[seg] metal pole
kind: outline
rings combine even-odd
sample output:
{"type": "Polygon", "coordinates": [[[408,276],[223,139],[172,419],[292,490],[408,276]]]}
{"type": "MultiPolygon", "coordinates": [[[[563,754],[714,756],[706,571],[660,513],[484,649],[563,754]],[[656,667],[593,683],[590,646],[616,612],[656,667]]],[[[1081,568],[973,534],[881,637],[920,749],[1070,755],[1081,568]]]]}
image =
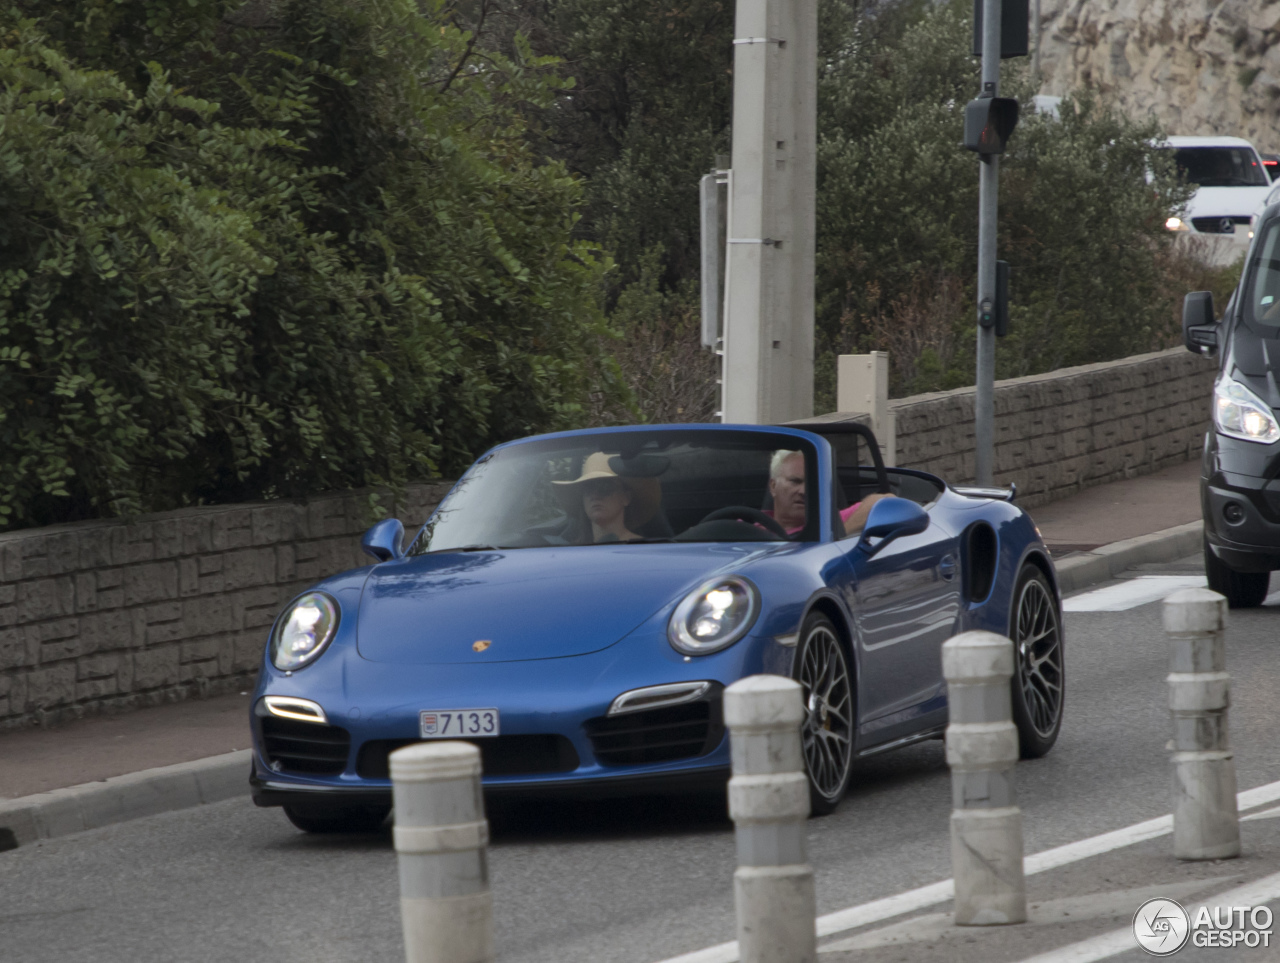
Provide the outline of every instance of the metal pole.
{"type": "MultiPolygon", "coordinates": [[[[994,397],[995,333],[993,327],[983,325],[980,320],[977,329],[975,420],[975,480],[978,485],[991,486],[994,482],[994,397]]],[[[978,252],[978,316],[992,316],[996,298],[996,244],[999,155],[980,155],[980,198],[978,252]]],[[[999,96],[1001,0],[983,0],[982,71],[982,97],[999,96]]]]}
{"type": "Polygon", "coordinates": [[[473,745],[459,742],[423,742],[403,748],[389,755],[395,817],[393,840],[398,856],[403,930],[407,963],[490,963],[494,960],[492,906],[487,867],[488,824],[484,817],[480,781],[481,767],[479,750],[473,745]]]}
{"type": "Polygon", "coordinates": [[[721,303],[720,258],[723,247],[720,228],[721,222],[718,171],[703,175],[700,184],[701,270],[700,275],[701,310],[701,343],[705,347],[717,350],[720,340],[720,309],[721,303]]]}
{"type": "Polygon", "coordinates": [[[955,891],[954,916],[957,925],[987,925],[1017,923],[1027,920],[1021,815],[1016,799],[1014,776],[1019,753],[1018,732],[1012,721],[1010,680],[1014,670],[1013,643],[1008,638],[986,631],[968,631],[949,640],[942,646],[943,672],[948,691],[949,723],[946,733],[946,757],[952,771],[953,811],[951,819],[951,845],[955,891]]]}
{"type": "Polygon", "coordinates": [[[816,908],[812,867],[807,862],[805,823],[810,811],[809,783],[803,767],[800,727],[805,715],[801,686],[789,678],[759,674],[739,681],[725,689],[724,714],[731,737],[732,776],[728,788],[730,815],[734,821],[739,865],[734,878],[739,951],[741,963],[817,963],[815,926],[816,908]]]}
{"type": "Polygon", "coordinates": [[[1227,599],[1205,588],[1187,588],[1171,594],[1163,603],[1163,621],[1170,643],[1169,693],[1174,732],[1172,761],[1174,768],[1174,855],[1182,860],[1204,860],[1237,857],[1241,852],[1233,755],[1228,746],[1228,716],[1230,677],[1225,670],[1225,635],[1227,599]]]}

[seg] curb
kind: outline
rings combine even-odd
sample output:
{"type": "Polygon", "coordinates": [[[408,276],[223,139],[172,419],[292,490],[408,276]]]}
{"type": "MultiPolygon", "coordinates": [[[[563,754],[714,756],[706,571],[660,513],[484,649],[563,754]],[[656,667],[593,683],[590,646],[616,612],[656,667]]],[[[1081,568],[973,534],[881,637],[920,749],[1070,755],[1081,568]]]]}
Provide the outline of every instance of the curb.
{"type": "MultiPolygon", "coordinates": [[[[248,773],[252,751],[247,749],[185,763],[145,770],[104,780],[0,802],[0,852],[36,841],[67,835],[139,818],[249,795],[248,773]]],[[[1195,522],[1103,546],[1093,552],[1074,556],[1055,564],[1060,592],[1066,594],[1117,576],[1133,565],[1171,561],[1198,551],[1202,542],[1202,521],[1195,522]]]]}
{"type": "Polygon", "coordinates": [[[1092,552],[1070,557],[1055,565],[1061,594],[1065,594],[1120,575],[1126,569],[1139,564],[1167,562],[1198,552],[1201,548],[1203,536],[1203,521],[1198,521],[1105,545],[1092,552]]]}
{"type": "Polygon", "coordinates": [[[179,764],[145,770],[94,782],[0,802],[0,852],[43,839],[53,838],[156,814],[198,806],[250,794],[248,774],[251,763],[251,750],[246,749],[179,764]]]}

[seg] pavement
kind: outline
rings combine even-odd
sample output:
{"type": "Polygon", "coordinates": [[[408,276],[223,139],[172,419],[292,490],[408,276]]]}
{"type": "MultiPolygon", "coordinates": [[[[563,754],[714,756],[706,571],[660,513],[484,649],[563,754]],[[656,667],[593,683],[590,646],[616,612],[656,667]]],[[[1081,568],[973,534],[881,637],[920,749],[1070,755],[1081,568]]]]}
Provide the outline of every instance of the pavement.
{"type": "MultiPolygon", "coordinates": [[[[0,732],[0,850],[73,832],[248,793],[249,692],[137,710],[126,714],[93,716],[56,728],[0,732]]],[[[1055,559],[1063,592],[1077,591],[1138,565],[1171,561],[1200,550],[1198,462],[1189,462],[1158,473],[1106,484],[1030,511],[1055,559]]]]}

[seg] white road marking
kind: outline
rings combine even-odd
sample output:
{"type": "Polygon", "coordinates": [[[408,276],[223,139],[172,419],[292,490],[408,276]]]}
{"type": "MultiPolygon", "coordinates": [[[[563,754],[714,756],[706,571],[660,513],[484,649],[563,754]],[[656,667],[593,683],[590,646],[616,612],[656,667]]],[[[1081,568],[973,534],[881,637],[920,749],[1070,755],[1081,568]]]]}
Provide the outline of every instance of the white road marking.
{"type": "MultiPolygon", "coordinates": [[[[1139,948],[1131,926],[1099,935],[1049,952],[1025,959],[1020,963],[1094,963],[1139,948]]],[[[1201,906],[1257,906],[1280,898],[1280,872],[1199,901],[1186,909],[1193,919],[1201,906]]]]}
{"type": "Polygon", "coordinates": [[[1186,587],[1203,587],[1208,584],[1204,575],[1173,576],[1150,575],[1140,576],[1065,599],[1062,604],[1065,612],[1111,612],[1127,610],[1162,599],[1178,589],[1186,587]]]}
{"type": "MultiPolygon", "coordinates": [[[[889,919],[954,898],[954,881],[948,879],[816,918],[816,934],[820,938],[889,919]]],[[[1032,875],[1164,835],[1172,832],[1172,815],[1165,815],[1113,831],[1024,857],[1024,875],[1032,875]]],[[[736,940],[666,959],[659,963],[737,963],[739,956],[736,940]]],[[[1280,780],[1237,794],[1237,807],[1240,812],[1280,800],[1280,780]]]]}
{"type": "Polygon", "coordinates": [[[1276,807],[1271,809],[1265,810],[1245,816],[1241,817],[1241,821],[1267,819],[1280,817],[1280,807],[1276,807]]]}
{"type": "MultiPolygon", "coordinates": [[[[1031,927],[1098,919],[1129,919],[1134,909],[1150,898],[1161,897],[1182,900],[1240,878],[1238,874],[1207,879],[1197,879],[1169,884],[1156,884],[1136,888],[1054,899],[1029,904],[1027,926],[1031,927]]],[[[861,933],[820,947],[819,953],[844,952],[910,943],[943,941],[949,939],[971,939],[976,935],[974,927],[957,927],[950,912],[914,917],[861,933]]]]}

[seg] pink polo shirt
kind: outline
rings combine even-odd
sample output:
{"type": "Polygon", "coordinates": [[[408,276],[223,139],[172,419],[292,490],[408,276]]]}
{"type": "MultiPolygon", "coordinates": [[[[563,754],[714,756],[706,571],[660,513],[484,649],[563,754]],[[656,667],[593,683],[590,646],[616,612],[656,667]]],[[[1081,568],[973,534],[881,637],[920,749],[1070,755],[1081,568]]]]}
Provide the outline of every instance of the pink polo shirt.
{"type": "MultiPolygon", "coordinates": [[[[840,516],[842,523],[846,523],[851,516],[860,506],[861,502],[858,502],[840,511],[840,516]]],[[[803,526],[786,529],[786,535],[793,535],[801,531],[803,526]]],[[[775,515],[772,510],[766,510],[763,512],[771,518],[775,515]]]]}

